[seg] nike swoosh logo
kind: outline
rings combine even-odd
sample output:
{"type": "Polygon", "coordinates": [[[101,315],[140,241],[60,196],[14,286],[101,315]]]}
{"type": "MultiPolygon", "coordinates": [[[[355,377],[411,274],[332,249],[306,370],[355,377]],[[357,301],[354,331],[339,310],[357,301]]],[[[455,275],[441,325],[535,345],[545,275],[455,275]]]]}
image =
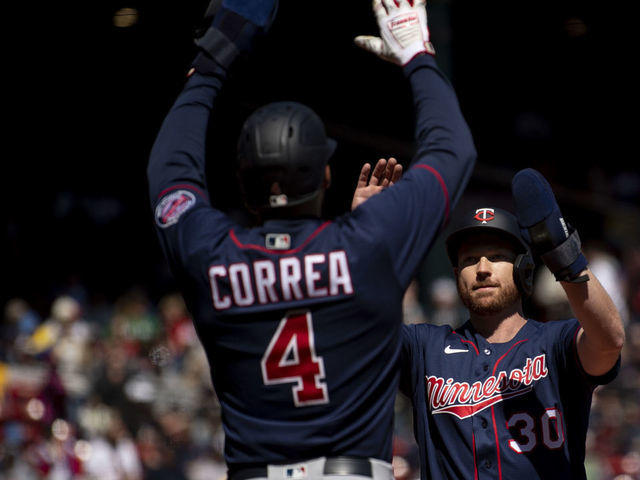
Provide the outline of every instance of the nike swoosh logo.
{"type": "Polygon", "coordinates": [[[444,353],[449,354],[460,353],[464,353],[470,351],[467,349],[462,349],[452,348],[451,345],[447,345],[444,350],[444,353]]]}

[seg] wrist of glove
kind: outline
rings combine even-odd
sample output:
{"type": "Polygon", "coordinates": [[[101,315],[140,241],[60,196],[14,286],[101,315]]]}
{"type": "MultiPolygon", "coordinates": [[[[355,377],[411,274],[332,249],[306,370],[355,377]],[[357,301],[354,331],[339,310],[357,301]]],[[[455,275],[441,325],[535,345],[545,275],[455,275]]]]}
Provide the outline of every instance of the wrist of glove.
{"type": "Polygon", "coordinates": [[[373,0],[373,7],[380,32],[380,37],[360,35],[354,39],[355,44],[387,61],[403,66],[409,63],[415,56],[425,53],[435,55],[435,51],[430,41],[430,33],[428,27],[425,0],[373,0]]]}
{"type": "Polygon", "coordinates": [[[544,221],[522,230],[523,238],[531,245],[533,252],[539,256],[558,281],[581,282],[589,279],[579,275],[587,266],[587,261],[581,250],[581,242],[578,233],[570,224],[566,224],[566,230],[569,234],[565,240],[548,250],[540,247],[550,243],[549,239],[557,235],[562,228],[558,228],[562,217],[556,217],[559,221],[544,221]]]}
{"type": "Polygon", "coordinates": [[[580,274],[586,267],[588,263],[581,250],[581,242],[577,231],[569,224],[563,218],[551,188],[545,178],[535,170],[529,168],[520,171],[513,177],[512,188],[517,217],[523,239],[530,247],[533,253],[539,256],[558,281],[577,282],[583,282],[588,280],[588,276],[580,274]]]}
{"type": "Polygon", "coordinates": [[[195,42],[199,51],[192,63],[193,69],[205,74],[214,74],[220,70],[227,71],[239,56],[249,53],[253,48],[257,39],[268,31],[275,17],[279,0],[211,0],[205,14],[204,27],[197,32],[195,42]]]}

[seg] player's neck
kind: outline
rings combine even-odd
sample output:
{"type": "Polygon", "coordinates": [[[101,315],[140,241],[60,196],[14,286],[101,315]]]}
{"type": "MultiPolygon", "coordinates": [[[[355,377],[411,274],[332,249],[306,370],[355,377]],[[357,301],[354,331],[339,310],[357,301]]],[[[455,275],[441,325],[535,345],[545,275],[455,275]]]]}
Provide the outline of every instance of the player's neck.
{"type": "Polygon", "coordinates": [[[493,315],[480,315],[472,313],[470,319],[474,329],[484,337],[489,343],[506,343],[513,339],[521,328],[526,323],[526,319],[523,315],[521,310],[515,310],[493,315]]]}
{"type": "Polygon", "coordinates": [[[317,195],[312,199],[302,204],[290,207],[285,207],[273,209],[267,209],[261,212],[259,212],[258,217],[260,224],[267,220],[278,219],[288,219],[311,218],[322,218],[322,212],[323,200],[324,196],[322,191],[321,194],[317,195]]]}

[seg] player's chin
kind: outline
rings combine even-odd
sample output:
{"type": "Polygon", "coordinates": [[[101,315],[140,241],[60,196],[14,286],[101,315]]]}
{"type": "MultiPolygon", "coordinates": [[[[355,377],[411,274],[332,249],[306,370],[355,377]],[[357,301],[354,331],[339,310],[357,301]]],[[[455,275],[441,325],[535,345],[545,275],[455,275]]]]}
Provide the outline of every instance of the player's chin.
{"type": "Polygon", "coordinates": [[[477,313],[487,313],[495,309],[497,302],[495,297],[487,292],[481,292],[470,290],[461,295],[461,299],[466,307],[472,312],[477,313]]]}
{"type": "Polygon", "coordinates": [[[504,308],[502,303],[496,299],[489,298],[483,297],[485,298],[476,298],[471,300],[470,305],[468,305],[469,310],[477,314],[484,315],[490,314],[494,314],[498,313],[504,308]]]}
{"type": "Polygon", "coordinates": [[[520,299],[517,289],[503,288],[484,288],[470,291],[467,295],[463,296],[462,300],[465,305],[470,311],[480,315],[496,314],[506,309],[520,299]]]}

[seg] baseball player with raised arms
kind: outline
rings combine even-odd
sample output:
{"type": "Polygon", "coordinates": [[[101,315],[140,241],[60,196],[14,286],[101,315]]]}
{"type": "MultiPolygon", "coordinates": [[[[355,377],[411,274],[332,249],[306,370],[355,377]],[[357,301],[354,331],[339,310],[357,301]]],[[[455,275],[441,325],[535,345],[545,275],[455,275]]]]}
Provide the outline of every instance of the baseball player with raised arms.
{"type": "Polygon", "coordinates": [[[549,184],[537,170],[523,169],[514,176],[512,187],[516,216],[487,204],[460,214],[446,240],[448,255],[453,266],[460,298],[469,310],[469,320],[459,328],[422,324],[403,327],[402,375],[401,390],[411,398],[413,405],[415,434],[420,450],[422,479],[585,479],[585,445],[592,394],[596,386],[610,382],[617,374],[624,337],[623,325],[614,304],[598,280],[588,268],[576,230],[564,220],[549,184]],[[521,299],[531,293],[534,268],[533,254],[539,256],[561,284],[575,315],[573,319],[543,323],[524,317],[521,299]]]}
{"type": "MultiPolygon", "coordinates": [[[[212,24],[197,41],[199,49],[184,87],[163,122],[152,149],[148,167],[149,191],[160,243],[185,298],[209,362],[212,381],[221,406],[229,480],[255,478],[290,479],[331,477],[393,479],[391,468],[394,402],[398,386],[403,294],[469,180],[476,158],[472,137],[459,108],[455,92],[436,64],[423,0],[374,1],[383,38],[358,37],[357,44],[400,66],[412,91],[415,106],[417,150],[410,169],[392,188],[384,188],[398,178],[397,163],[379,161],[367,186],[368,167],[364,168],[354,199],[355,210],[330,222],[320,217],[323,194],[330,181],[329,160],[336,143],[327,138],[321,119],[309,108],[296,102],[275,102],[260,108],[246,119],[238,143],[239,174],[245,202],[261,221],[258,227],[246,228],[210,203],[204,164],[223,162],[213,150],[205,154],[207,126],[229,71],[239,54],[249,53],[257,36],[267,31],[276,8],[273,0],[215,0],[207,11],[212,24]],[[384,190],[358,207],[359,193],[369,190],[384,190]]],[[[226,139],[216,138],[209,145],[226,139]]]]}

